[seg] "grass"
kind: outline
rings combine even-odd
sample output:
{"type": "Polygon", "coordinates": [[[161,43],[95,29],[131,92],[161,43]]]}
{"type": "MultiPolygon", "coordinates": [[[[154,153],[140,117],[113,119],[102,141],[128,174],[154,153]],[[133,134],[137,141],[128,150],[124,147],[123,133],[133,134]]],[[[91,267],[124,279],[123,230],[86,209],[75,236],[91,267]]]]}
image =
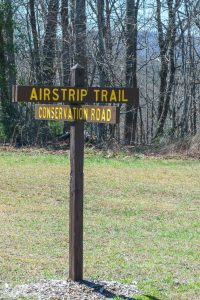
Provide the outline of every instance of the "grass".
{"type": "MultiPolygon", "coordinates": [[[[126,283],[137,282],[137,286],[142,290],[141,295],[133,295],[134,299],[200,299],[200,223],[199,219],[200,197],[200,161],[190,160],[166,160],[129,157],[107,158],[100,155],[85,155],[84,238],[84,277],[105,280],[113,280],[126,283]]],[[[68,277],[68,242],[69,158],[64,155],[11,153],[1,151],[0,157],[0,286],[9,283],[13,285],[37,281],[41,279],[59,279],[68,277]]]]}

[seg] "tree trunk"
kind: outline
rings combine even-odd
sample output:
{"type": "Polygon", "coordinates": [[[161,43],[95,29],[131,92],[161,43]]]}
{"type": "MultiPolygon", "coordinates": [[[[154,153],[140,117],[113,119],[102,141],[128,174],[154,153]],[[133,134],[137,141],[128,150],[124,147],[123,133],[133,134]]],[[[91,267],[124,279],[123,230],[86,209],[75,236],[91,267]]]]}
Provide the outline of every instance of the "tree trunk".
{"type": "Polygon", "coordinates": [[[161,4],[160,0],[157,0],[157,22],[158,32],[160,51],[161,60],[160,81],[160,89],[158,111],[158,124],[156,132],[155,137],[156,138],[162,135],[164,130],[164,126],[166,121],[170,105],[171,96],[175,77],[175,65],[174,61],[175,49],[176,27],[176,13],[178,8],[180,4],[180,0],[176,0],[173,6],[173,0],[169,0],[167,4],[168,4],[168,25],[167,29],[166,38],[164,38],[163,29],[163,24],[161,20],[161,4]]]}
{"type": "Polygon", "coordinates": [[[69,17],[68,12],[69,14],[68,7],[68,0],[62,0],[61,7],[61,15],[62,33],[62,56],[63,74],[63,84],[65,85],[69,85],[70,79],[70,59],[69,42],[70,44],[69,35],[69,17]]]}
{"type": "Polygon", "coordinates": [[[41,68],[40,55],[39,48],[38,35],[36,25],[35,8],[35,0],[31,0],[29,1],[30,9],[30,21],[32,34],[33,38],[34,52],[33,56],[34,60],[35,70],[35,76],[37,85],[39,85],[42,83],[41,72],[41,68]]]}
{"type": "Polygon", "coordinates": [[[98,34],[98,47],[97,58],[97,62],[99,73],[99,81],[100,87],[102,87],[106,85],[106,74],[105,55],[105,22],[104,9],[105,9],[104,5],[104,0],[97,0],[97,14],[98,34]]]}
{"type": "Polygon", "coordinates": [[[48,10],[47,23],[45,33],[44,43],[43,54],[44,58],[43,69],[43,84],[52,85],[55,75],[54,65],[55,53],[56,38],[57,18],[59,6],[59,0],[50,0],[49,3],[48,10]]]}
{"type": "MultiPolygon", "coordinates": [[[[62,34],[62,57],[63,77],[63,85],[64,85],[68,86],[70,83],[70,49],[69,45],[70,43],[69,24],[69,5],[68,0],[62,0],[61,7],[61,14],[62,34]]],[[[68,130],[69,132],[69,127],[70,127],[68,122],[64,122],[63,133],[66,133],[68,130]]]]}
{"type": "MultiPolygon", "coordinates": [[[[8,84],[6,76],[6,63],[5,50],[6,46],[4,38],[4,13],[2,9],[0,7],[0,60],[0,99],[2,110],[2,121],[4,128],[7,137],[11,137],[13,126],[14,128],[14,123],[15,115],[9,94],[8,84]]],[[[8,71],[10,77],[11,76],[11,72],[9,72],[8,71]]],[[[11,77],[8,79],[11,80],[11,77]]],[[[11,82],[8,83],[11,84],[11,82]]]]}
{"type": "Polygon", "coordinates": [[[11,97],[12,85],[16,84],[16,75],[15,58],[14,39],[13,19],[12,1],[11,0],[7,0],[5,4],[5,13],[6,11],[5,20],[6,40],[6,50],[7,58],[8,78],[9,96],[11,100],[11,97]]]}
{"type": "MultiPolygon", "coordinates": [[[[137,22],[138,12],[140,0],[134,1],[136,0],[126,0],[126,35],[127,33],[126,40],[126,83],[127,87],[137,87],[137,74],[136,76],[137,68],[137,45],[138,29],[137,22]]],[[[133,109],[132,105],[126,105],[125,128],[125,143],[130,144],[135,142],[136,133],[137,119],[138,111],[133,109]]]]}

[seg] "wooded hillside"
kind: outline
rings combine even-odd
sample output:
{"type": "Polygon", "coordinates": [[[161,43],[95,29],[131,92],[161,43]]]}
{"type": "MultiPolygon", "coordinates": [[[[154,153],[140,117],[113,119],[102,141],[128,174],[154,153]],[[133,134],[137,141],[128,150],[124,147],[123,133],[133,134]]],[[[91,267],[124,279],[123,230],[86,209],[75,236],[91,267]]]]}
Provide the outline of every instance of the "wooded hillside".
{"type": "Polygon", "coordinates": [[[138,110],[129,106],[120,105],[120,117],[121,121],[119,125],[97,125],[85,124],[85,131],[88,138],[100,143],[114,138],[119,142],[125,144],[144,144],[198,134],[200,129],[200,0],[193,0],[79,0],[0,0],[0,140],[22,145],[46,144],[46,142],[69,131],[69,123],[40,121],[34,120],[34,104],[15,104],[11,102],[13,84],[26,85],[69,85],[70,79],[70,68],[77,63],[86,68],[85,86],[112,87],[140,87],[140,102],[138,110]]]}

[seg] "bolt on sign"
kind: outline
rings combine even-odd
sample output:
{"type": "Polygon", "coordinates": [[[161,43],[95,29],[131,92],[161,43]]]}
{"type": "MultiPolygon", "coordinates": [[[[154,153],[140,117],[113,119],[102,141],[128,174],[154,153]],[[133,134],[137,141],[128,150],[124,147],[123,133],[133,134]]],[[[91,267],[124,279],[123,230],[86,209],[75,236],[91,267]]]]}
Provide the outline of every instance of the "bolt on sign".
{"type": "Polygon", "coordinates": [[[51,105],[41,105],[35,104],[35,119],[40,120],[56,120],[72,122],[77,121],[82,121],[94,123],[105,123],[114,124],[119,123],[119,107],[113,106],[88,106],[84,105],[84,106],[51,105]]]}
{"type": "Polygon", "coordinates": [[[53,87],[19,86],[17,85],[13,87],[13,102],[28,102],[46,104],[54,103],[73,104],[95,103],[110,104],[124,104],[137,105],[139,97],[139,92],[138,88],[97,88],[91,87],[87,88],[75,87],[53,87]]]}
{"type": "Polygon", "coordinates": [[[91,122],[113,124],[119,123],[119,104],[127,104],[137,108],[139,103],[139,90],[135,88],[84,88],[84,68],[77,64],[71,70],[71,86],[67,87],[19,86],[17,85],[13,86],[13,102],[26,102],[37,103],[35,106],[35,118],[38,120],[59,120],[71,122],[70,131],[70,164],[71,168],[70,177],[70,194],[69,235],[69,278],[75,281],[79,281],[83,279],[83,169],[84,147],[84,122],[91,122]],[[88,103],[94,105],[87,106],[88,103]]]}

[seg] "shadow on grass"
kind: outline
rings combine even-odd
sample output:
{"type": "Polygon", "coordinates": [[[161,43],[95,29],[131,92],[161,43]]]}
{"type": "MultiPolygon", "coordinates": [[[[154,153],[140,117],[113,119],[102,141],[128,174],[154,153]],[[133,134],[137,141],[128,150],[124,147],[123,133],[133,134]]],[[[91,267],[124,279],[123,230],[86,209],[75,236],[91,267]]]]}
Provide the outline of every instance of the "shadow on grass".
{"type": "MultiPolygon", "coordinates": [[[[91,281],[84,280],[80,281],[80,284],[86,285],[88,287],[94,290],[95,292],[100,294],[108,298],[115,299],[132,300],[136,300],[136,298],[130,297],[128,297],[124,295],[120,294],[116,294],[110,291],[108,291],[105,287],[104,289],[104,285],[99,283],[100,284],[96,283],[92,282],[92,281],[91,281]]],[[[145,300],[161,300],[157,298],[152,296],[146,295],[143,296],[147,299],[145,300]]]]}

